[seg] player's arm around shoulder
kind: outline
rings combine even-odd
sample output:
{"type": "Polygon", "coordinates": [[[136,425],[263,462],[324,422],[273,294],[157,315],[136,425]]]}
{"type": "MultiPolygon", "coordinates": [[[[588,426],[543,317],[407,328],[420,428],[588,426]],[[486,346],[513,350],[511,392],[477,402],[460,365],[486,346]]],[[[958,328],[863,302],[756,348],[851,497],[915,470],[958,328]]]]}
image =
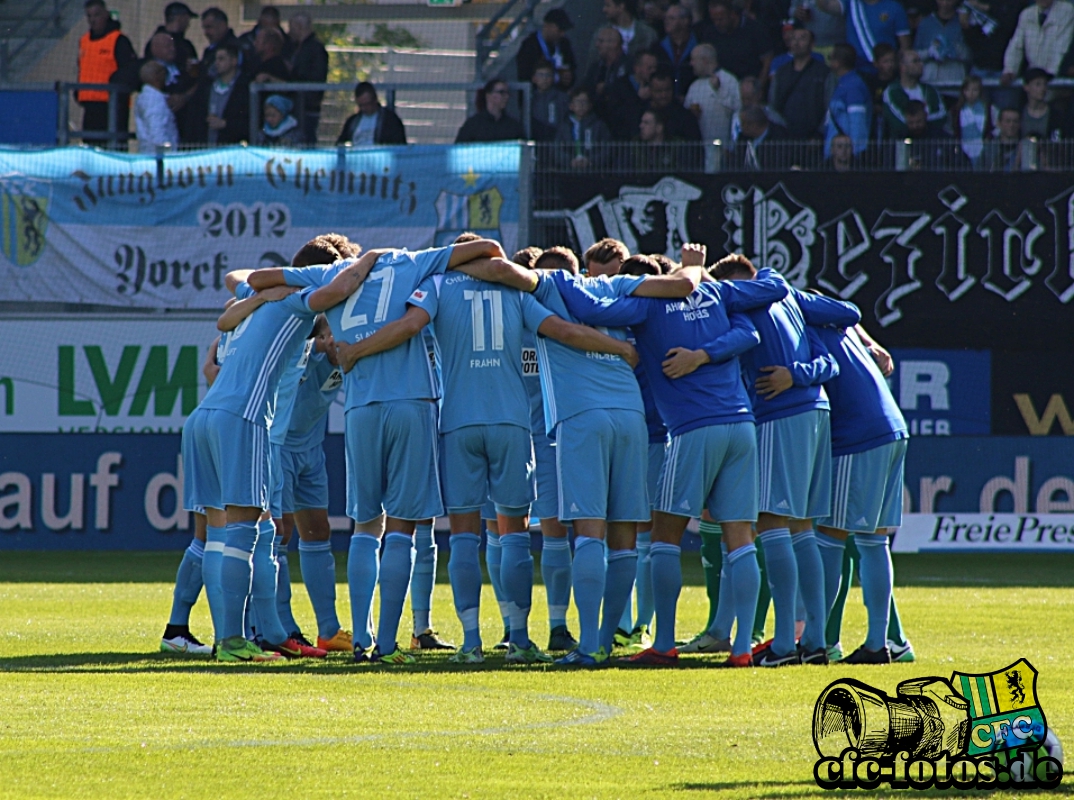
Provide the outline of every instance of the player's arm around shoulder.
{"type": "Polygon", "coordinates": [[[861,313],[857,306],[849,302],[837,300],[809,291],[801,291],[797,289],[791,289],[792,294],[801,310],[807,324],[818,326],[829,325],[841,328],[853,327],[861,321],[861,313]]]}
{"type": "Polygon", "coordinates": [[[345,373],[349,372],[360,359],[372,356],[395,348],[419,334],[424,327],[431,321],[430,311],[418,305],[410,304],[401,318],[388,323],[371,335],[355,343],[336,342],[336,351],[339,364],[345,373]]]}
{"type": "Polygon", "coordinates": [[[639,358],[635,349],[628,341],[616,339],[588,326],[570,322],[552,314],[547,317],[536,330],[538,334],[555,340],[565,345],[582,351],[604,353],[619,356],[633,368],[637,365],[639,358]]]}
{"type": "Polygon", "coordinates": [[[352,263],[340,270],[328,284],[317,289],[309,296],[308,304],[310,311],[323,312],[347,300],[367,278],[379,258],[391,251],[383,250],[372,250],[363,254],[352,263]]]}
{"type": "MultiPolygon", "coordinates": [[[[538,278],[536,273],[512,262],[503,257],[482,257],[448,267],[452,270],[457,270],[474,278],[492,283],[499,283],[524,292],[531,293],[535,291],[538,285],[538,278]]],[[[465,245],[456,245],[457,248],[465,245]]],[[[474,242],[465,244],[478,244],[474,242]]]]}
{"type": "Polygon", "coordinates": [[[693,293],[702,282],[704,275],[704,268],[696,266],[684,267],[669,275],[655,275],[647,276],[633,287],[631,295],[637,297],[659,298],[666,299],[682,299],[693,293]]]}

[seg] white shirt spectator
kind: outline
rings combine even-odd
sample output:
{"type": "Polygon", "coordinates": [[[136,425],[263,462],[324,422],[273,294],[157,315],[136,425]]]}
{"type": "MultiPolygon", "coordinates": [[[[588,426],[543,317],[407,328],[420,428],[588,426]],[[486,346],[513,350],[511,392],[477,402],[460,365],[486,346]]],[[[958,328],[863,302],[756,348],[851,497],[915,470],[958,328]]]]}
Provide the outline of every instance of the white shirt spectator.
{"type": "Polygon", "coordinates": [[[1046,11],[1035,3],[1024,9],[1020,14],[1015,32],[1006,50],[1004,58],[1004,72],[1014,75],[1020,74],[1024,58],[1028,68],[1040,68],[1054,76],[1058,74],[1060,65],[1070,45],[1074,31],[1074,6],[1066,0],[1055,0],[1046,11]],[[1042,10],[1047,15],[1043,24],[1039,23],[1042,10]]]}
{"type": "Polygon", "coordinates": [[[155,152],[156,147],[167,144],[174,148],[178,146],[179,137],[174,114],[168,105],[166,95],[152,86],[146,84],[139,93],[135,106],[136,129],[139,152],[146,153],[155,152]]]}
{"type": "Polygon", "coordinates": [[[706,78],[698,78],[690,85],[683,104],[689,109],[696,105],[700,110],[699,125],[704,143],[719,140],[726,143],[730,141],[731,122],[741,105],[738,80],[731,73],[719,68],[714,75],[719,81],[719,88],[713,88],[711,80],[706,78]]]}

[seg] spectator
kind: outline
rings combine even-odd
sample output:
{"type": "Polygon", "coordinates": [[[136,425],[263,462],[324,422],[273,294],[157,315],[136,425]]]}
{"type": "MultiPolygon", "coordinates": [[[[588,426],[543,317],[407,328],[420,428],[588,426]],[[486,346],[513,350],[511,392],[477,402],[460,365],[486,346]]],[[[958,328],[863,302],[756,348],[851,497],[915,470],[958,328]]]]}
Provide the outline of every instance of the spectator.
{"type": "MultiPolygon", "coordinates": [[[[291,60],[290,77],[293,82],[323,83],[327,81],[329,61],[327,51],[314,32],[310,15],[306,12],[302,11],[293,14],[289,22],[289,36],[296,46],[291,60]]],[[[306,143],[316,144],[324,92],[305,92],[300,94],[304,106],[302,128],[306,143]]]]}
{"type": "Polygon", "coordinates": [[[262,28],[257,34],[254,40],[254,53],[256,57],[256,63],[253,68],[254,82],[261,83],[288,82],[291,78],[291,73],[284,56],[286,37],[279,28],[262,28]]]}
{"type": "Polygon", "coordinates": [[[963,81],[959,99],[952,111],[951,118],[955,138],[959,140],[962,151],[975,168],[979,165],[984,148],[985,140],[990,139],[996,123],[994,111],[983,95],[983,85],[980,76],[970,75],[963,81]]]}
{"type": "MultiPolygon", "coordinates": [[[[770,122],[781,127],[786,127],[785,120],[769,106],[765,104],[765,100],[762,88],[762,82],[753,76],[748,76],[739,82],[740,108],[755,106],[759,107],[763,110],[770,122]]],[[[739,116],[737,115],[732,119],[731,128],[731,141],[737,141],[740,134],[739,116]]]]}
{"type": "Polygon", "coordinates": [[[937,10],[923,20],[915,32],[914,47],[921,55],[925,63],[923,79],[926,83],[947,82],[958,82],[964,78],[971,59],[971,53],[963,38],[962,24],[956,9],[961,0],[936,0],[937,10]]]}
{"type": "Polygon", "coordinates": [[[455,143],[469,143],[527,139],[526,133],[521,123],[506,113],[510,93],[507,83],[501,80],[493,79],[487,83],[483,89],[479,90],[476,103],[478,112],[465,121],[458,132],[455,143]]]}
{"type": "Polygon", "coordinates": [[[686,97],[685,106],[697,116],[703,142],[721,141],[726,144],[730,141],[730,130],[732,118],[741,107],[738,81],[732,74],[719,68],[715,48],[710,44],[704,43],[698,45],[691,54],[691,62],[697,78],[691,85],[686,97]]]}
{"type": "Polygon", "coordinates": [[[925,104],[918,100],[912,100],[907,105],[904,112],[906,128],[905,140],[909,143],[907,167],[911,170],[964,169],[969,163],[960,148],[942,128],[937,129],[930,122],[925,104]]]}
{"type": "Polygon", "coordinates": [[[542,60],[551,63],[555,70],[555,83],[565,90],[570,88],[576,68],[576,63],[571,44],[566,35],[573,25],[566,11],[560,8],[548,10],[543,19],[541,28],[528,36],[523,42],[516,57],[516,67],[519,81],[531,81],[538,62],[542,60]],[[571,80],[564,80],[569,76],[571,80]]]}
{"type": "Polygon", "coordinates": [[[174,114],[168,105],[167,99],[163,91],[168,72],[162,64],[152,60],[144,63],[140,70],[140,79],[143,84],[135,105],[135,119],[139,153],[154,153],[159,146],[177,148],[179,143],[179,135],[174,114]]]}
{"type": "Polygon", "coordinates": [[[907,105],[912,101],[919,101],[925,106],[930,133],[934,136],[939,136],[947,116],[946,108],[939,93],[934,87],[921,82],[923,63],[919,53],[913,49],[900,52],[900,79],[888,86],[883,95],[884,118],[887,136],[891,138],[904,138],[909,134],[905,116],[907,105]]]}
{"type": "MultiPolygon", "coordinates": [[[[194,46],[185,36],[194,13],[184,2],[171,2],[165,8],[164,13],[165,23],[157,28],[154,34],[165,33],[171,36],[175,44],[176,50],[175,63],[185,72],[191,73],[193,77],[197,78],[197,67],[200,63],[194,46]]],[[[150,50],[151,40],[146,45],[144,53],[146,58],[150,58],[150,50]]]]}
{"type": "Polygon", "coordinates": [[[882,114],[883,102],[883,93],[891,83],[898,78],[898,64],[897,53],[894,47],[886,43],[879,43],[873,50],[873,71],[862,75],[869,89],[873,104],[873,110],[876,115],[882,114]]]}
{"type": "Polygon", "coordinates": [[[635,59],[631,74],[617,80],[607,91],[604,105],[606,112],[605,120],[614,139],[618,141],[627,141],[636,138],[641,116],[648,104],[650,97],[650,80],[657,67],[657,58],[651,53],[642,53],[635,59]]]}
{"type": "MultiPolygon", "coordinates": [[[[628,63],[633,63],[641,53],[650,51],[658,41],[655,31],[644,22],[637,19],[635,0],[603,0],[602,12],[609,23],[615,27],[621,36],[623,51],[628,63]]],[[[597,60],[596,39],[595,35],[589,49],[587,64],[591,65],[597,60]]]]}
{"type": "Polygon", "coordinates": [[[963,24],[963,36],[971,52],[974,71],[985,77],[998,78],[1002,73],[1006,48],[1014,33],[1023,4],[1020,0],[964,0],[959,8],[960,20],[963,24]]]}
{"type": "MultiPolygon", "coordinates": [[[[649,25],[657,35],[657,39],[662,39],[667,33],[664,27],[664,16],[669,5],[669,0],[644,0],[642,7],[642,17],[645,23],[649,25]]],[[[690,17],[690,25],[693,23],[692,17],[690,17]]]]}
{"type": "Polygon", "coordinates": [[[250,76],[243,73],[240,67],[241,50],[237,38],[232,41],[227,41],[214,48],[213,80],[202,80],[190,104],[191,140],[198,143],[205,143],[213,146],[235,144],[249,139],[250,123],[249,90],[250,76]]]}
{"type": "Polygon", "coordinates": [[[666,35],[654,50],[658,63],[671,70],[674,80],[674,91],[676,98],[684,98],[694,78],[694,74],[690,61],[691,54],[698,41],[691,31],[690,14],[684,7],[676,3],[669,6],[665,14],[665,25],[666,35]]]}
{"type": "Polygon", "coordinates": [[[832,46],[846,39],[846,24],[842,13],[831,13],[818,7],[813,0],[792,0],[790,8],[791,16],[814,34],[814,50],[825,57],[829,54],[832,46]]]}
{"type": "Polygon", "coordinates": [[[999,134],[996,138],[986,142],[982,158],[982,164],[985,169],[992,171],[1012,172],[1021,170],[1021,161],[1020,112],[1016,109],[1005,108],[1000,111],[997,129],[999,134]]]}
{"type": "Polygon", "coordinates": [[[660,111],[648,109],[642,115],[639,125],[639,132],[636,138],[637,143],[632,149],[632,165],[635,170],[646,172],[664,172],[676,169],[678,165],[678,148],[669,145],[665,137],[665,118],[660,111]]]}
{"type": "Polygon", "coordinates": [[[840,172],[849,172],[855,170],[856,162],[854,150],[854,144],[850,137],[844,134],[838,134],[830,141],[830,155],[825,161],[823,169],[827,171],[840,172]]]}
{"type": "MultiPolygon", "coordinates": [[[[283,35],[279,10],[273,6],[263,6],[260,11],[258,21],[254,28],[240,36],[240,43],[246,52],[254,52],[257,36],[264,30],[277,30],[283,35]]],[[[283,45],[283,57],[289,57],[291,52],[291,42],[284,36],[283,45]]]]}
{"type": "Polygon", "coordinates": [[[599,29],[595,37],[598,59],[590,65],[582,83],[592,91],[591,96],[599,114],[604,115],[606,110],[604,100],[608,90],[614,82],[628,73],[623,53],[621,36],[615,27],[608,25],[599,29]]]}
{"type": "MultiPolygon", "coordinates": [[[[217,7],[212,7],[202,12],[201,19],[202,32],[208,43],[203,53],[199,69],[199,76],[216,78],[215,55],[218,48],[223,44],[232,43],[239,45],[239,39],[229,26],[227,14],[217,7]]],[[[240,45],[239,50],[240,68],[245,60],[243,50],[240,45]]]]}
{"type": "Polygon", "coordinates": [[[401,145],[407,143],[404,124],[394,111],[381,105],[375,87],[370,82],[360,82],[355,89],[355,100],[358,112],[346,120],[336,141],[337,145],[349,143],[360,146],[375,145],[401,145]]]}
{"type": "Polygon", "coordinates": [[[812,48],[813,34],[803,26],[792,32],[790,52],[793,60],[779,69],[773,78],[769,96],[769,106],[785,120],[790,137],[794,139],[819,139],[823,137],[826,110],[827,86],[830,70],[824,63],[815,60],[812,48]]]}
{"type": "MultiPolygon", "coordinates": [[[[799,29],[808,30],[804,24],[792,19],[788,19],[781,25],[781,34],[784,47],[786,51],[775,56],[770,63],[768,78],[769,82],[779,69],[793,60],[793,55],[790,53],[794,31],[799,29]]],[[[825,65],[825,57],[817,52],[815,48],[811,47],[812,58],[825,65]]]]}
{"type": "MultiPolygon", "coordinates": [[[[83,83],[103,84],[109,82],[121,70],[135,63],[137,58],[129,39],[121,33],[119,23],[111,19],[104,0],[86,0],[84,10],[89,30],[80,38],[78,60],[78,82],[83,83]]],[[[108,111],[109,103],[109,92],[100,90],[78,90],[76,99],[83,108],[83,131],[107,131],[109,127],[108,111]]],[[[116,130],[125,133],[129,124],[129,114],[128,95],[118,95],[115,107],[117,115],[116,130]]]]}
{"type": "Polygon", "coordinates": [[[857,54],[856,67],[864,72],[872,72],[873,51],[876,45],[883,42],[903,51],[911,46],[911,27],[904,7],[896,0],[816,0],[817,7],[831,14],[843,14],[846,21],[846,41],[851,44],[857,54]]]}
{"type": "Polygon", "coordinates": [[[555,85],[556,71],[551,62],[541,60],[537,64],[532,76],[531,107],[531,119],[533,138],[538,141],[550,141],[555,138],[556,130],[560,123],[565,120],[568,114],[568,94],[555,85]]]}
{"type": "Polygon", "coordinates": [[[787,129],[771,122],[761,106],[753,105],[742,108],[738,113],[740,125],[739,154],[740,163],[743,168],[753,171],[772,171],[783,169],[787,160],[785,151],[787,135],[787,129]]]}
{"type": "Polygon", "coordinates": [[[828,59],[828,64],[835,82],[835,86],[829,101],[826,125],[826,135],[825,156],[830,155],[832,141],[836,135],[847,135],[852,141],[855,155],[860,155],[868,145],[872,109],[868,88],[855,69],[857,54],[853,46],[847,42],[834,45],[828,59]]]}
{"type": "Polygon", "coordinates": [[[568,115],[560,121],[555,133],[555,141],[560,143],[559,156],[560,164],[576,170],[581,170],[600,167],[607,163],[607,144],[612,140],[607,126],[593,111],[594,106],[590,94],[591,90],[584,86],[579,86],[571,90],[568,115]]]}
{"type": "Polygon", "coordinates": [[[1023,78],[1023,89],[1026,95],[1027,101],[1022,113],[1020,124],[1021,137],[1034,137],[1042,141],[1057,140],[1063,138],[1063,126],[1058,113],[1053,110],[1047,101],[1048,85],[1052,76],[1040,69],[1032,68],[1027,70],[1023,78]]]}
{"type": "MultiPolygon", "coordinates": [[[[148,61],[156,62],[165,68],[167,74],[163,90],[168,98],[168,104],[174,114],[181,142],[191,142],[191,123],[185,110],[197,89],[198,84],[195,78],[177,62],[177,51],[174,38],[169,33],[162,31],[153,35],[150,40],[148,61]]],[[[140,74],[136,85],[141,86],[140,74]]]]}
{"type": "Polygon", "coordinates": [[[1024,63],[1027,69],[1038,68],[1051,75],[1057,74],[1070,46],[1074,27],[1074,5],[1064,0],[1037,0],[1034,4],[1027,7],[1020,13],[1016,29],[1006,49],[1001,83],[1006,86],[1021,72],[1024,63]]]}
{"type": "Polygon", "coordinates": [[[669,141],[701,142],[701,134],[696,116],[685,109],[674,93],[674,79],[670,70],[665,67],[658,67],[650,81],[650,95],[649,108],[660,112],[663,118],[665,138],[669,141]]]}
{"type": "Polygon", "coordinates": [[[741,14],[732,4],[731,0],[710,0],[708,4],[708,17],[696,26],[695,31],[698,41],[712,44],[716,48],[721,66],[741,80],[748,76],[754,76],[762,80],[766,79],[773,53],[765,32],[755,20],[741,14]]]}
{"type": "Polygon", "coordinates": [[[263,111],[264,123],[259,135],[258,144],[264,146],[296,147],[303,143],[301,128],[298,122],[291,113],[293,109],[293,102],[288,98],[278,94],[273,94],[265,100],[263,111]]]}

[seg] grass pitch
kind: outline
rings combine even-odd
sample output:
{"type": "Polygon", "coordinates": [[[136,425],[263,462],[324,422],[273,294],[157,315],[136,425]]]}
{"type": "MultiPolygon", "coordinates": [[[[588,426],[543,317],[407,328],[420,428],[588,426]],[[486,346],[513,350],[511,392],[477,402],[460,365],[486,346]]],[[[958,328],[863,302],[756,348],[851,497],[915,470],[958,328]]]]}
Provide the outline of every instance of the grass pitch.
{"type": "MultiPolygon", "coordinates": [[[[762,798],[824,795],[812,780],[811,720],[814,701],[827,683],[849,674],[893,694],[896,682],[920,676],[991,672],[1025,656],[1041,672],[1036,689],[1050,725],[1063,740],[1074,769],[1074,556],[896,556],[897,601],[919,661],[886,667],[796,667],[770,671],[708,669],[718,657],[685,657],[681,669],[622,669],[570,672],[549,668],[504,668],[498,655],[484,668],[456,668],[440,656],[423,655],[416,668],[356,667],[340,656],[319,664],[217,665],[202,659],[175,659],[155,652],[171,603],[171,584],[180,554],[6,553],[0,559],[0,797],[187,798],[305,797],[486,798],[762,798]]],[[[687,554],[679,636],[693,633],[703,624],[707,607],[696,554],[687,554]]],[[[442,561],[434,606],[434,623],[447,638],[461,638],[442,561]]],[[[849,600],[842,641],[850,650],[864,638],[865,618],[857,588],[849,600]]],[[[294,606],[298,620],[312,629],[312,613],[293,558],[294,606]]],[[[485,642],[495,642],[500,633],[490,586],[485,587],[483,610],[485,642]]],[[[543,588],[534,593],[533,638],[541,644],[547,635],[543,588]]],[[[192,618],[193,632],[208,636],[211,629],[203,597],[192,618]]],[[[340,557],[339,611],[348,620],[347,594],[340,557]]],[[[1059,794],[1074,794],[1074,777],[1059,788],[1059,794]]]]}

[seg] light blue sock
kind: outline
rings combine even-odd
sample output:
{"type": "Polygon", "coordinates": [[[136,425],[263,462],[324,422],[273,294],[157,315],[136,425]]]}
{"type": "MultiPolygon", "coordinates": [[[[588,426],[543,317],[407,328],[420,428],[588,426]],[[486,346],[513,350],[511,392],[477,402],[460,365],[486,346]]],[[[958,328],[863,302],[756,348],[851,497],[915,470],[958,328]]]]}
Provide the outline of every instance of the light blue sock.
{"type": "Polygon", "coordinates": [[[226,528],[226,538],[220,572],[220,581],[223,599],[223,611],[221,639],[245,636],[244,622],[247,599],[251,591],[253,554],[258,536],[256,521],[245,522],[228,524],[226,528]]]}
{"type": "Polygon", "coordinates": [[[798,571],[789,529],[781,528],[766,531],[758,535],[758,540],[763,548],[769,587],[771,591],[775,613],[775,629],[771,647],[774,655],[785,656],[795,651],[795,610],[798,587],[798,571]]]}
{"type": "Polygon", "coordinates": [[[510,642],[521,648],[527,648],[531,644],[528,632],[528,620],[532,603],[532,591],[534,574],[530,534],[520,532],[500,535],[500,542],[502,555],[501,570],[501,586],[508,604],[509,614],[510,642]]]}
{"type": "Polygon", "coordinates": [[[336,610],[336,587],[335,562],[330,541],[318,542],[306,542],[300,540],[298,548],[303,580],[314,611],[319,637],[330,639],[342,628],[336,610]]]}
{"type": "Polygon", "coordinates": [[[569,538],[543,537],[541,567],[542,579],[546,589],[550,629],[566,626],[566,616],[570,601],[572,582],[572,557],[569,538]]]}
{"type": "Polygon", "coordinates": [[[732,550],[727,556],[724,563],[728,565],[728,578],[730,579],[737,624],[731,655],[742,655],[751,651],[752,630],[760,588],[760,572],[754,543],[732,550]]]}
{"type": "Polygon", "coordinates": [[[224,607],[223,595],[221,583],[221,573],[224,547],[226,542],[227,532],[226,528],[207,527],[207,535],[202,566],[202,576],[213,625],[213,638],[215,642],[222,639],[224,607]]]}
{"type": "Polygon", "coordinates": [[[277,566],[277,589],[276,593],[277,611],[280,621],[289,636],[294,633],[301,633],[301,629],[293,615],[292,606],[292,592],[287,549],[282,542],[282,536],[275,536],[273,543],[273,552],[277,566]]]}
{"type": "Polygon", "coordinates": [[[414,556],[413,540],[410,535],[399,532],[391,532],[385,538],[379,579],[380,593],[380,603],[377,641],[381,653],[385,655],[395,651],[399,624],[410,583],[414,556]]]}
{"type": "Polygon", "coordinates": [[[482,579],[478,554],[480,543],[480,536],[474,533],[457,533],[450,536],[450,553],[448,569],[455,608],[464,632],[463,651],[482,646],[480,631],[479,609],[482,579]]]}
{"type": "Polygon", "coordinates": [[[736,616],[735,600],[730,580],[727,546],[721,535],[720,547],[722,558],[722,564],[720,574],[720,583],[716,613],[708,632],[712,636],[719,640],[730,639],[736,616]]]}
{"type": "Polygon", "coordinates": [[[204,544],[195,537],[185,551],[177,572],[173,596],[173,603],[168,625],[188,626],[190,613],[199,596],[203,585],[202,568],[204,556],[204,544]]]}
{"type": "Polygon", "coordinates": [[[860,556],[859,573],[864,601],[868,618],[868,634],[864,646],[870,650],[878,650],[886,646],[887,632],[892,594],[893,572],[889,546],[889,537],[885,535],[855,533],[856,543],[860,556]]]}
{"type": "Polygon", "coordinates": [[[578,639],[580,652],[587,654],[595,653],[599,647],[599,614],[605,591],[606,573],[605,544],[601,539],[580,536],[576,539],[573,566],[573,593],[578,610],[580,631],[578,639]]]}
{"type": "Polygon", "coordinates": [[[414,633],[419,634],[431,628],[431,608],[435,581],[437,553],[432,525],[423,524],[416,526],[414,539],[415,549],[415,558],[410,590],[411,594],[411,606],[414,622],[414,633]]]}
{"type": "Polygon", "coordinates": [[[504,594],[501,580],[502,570],[502,550],[500,542],[500,536],[486,530],[486,564],[505,631],[509,629],[510,623],[508,604],[504,594]]]}
{"type": "Polygon", "coordinates": [[[352,614],[353,638],[355,649],[369,649],[373,644],[373,634],[371,628],[371,611],[374,593],[378,581],[380,541],[377,537],[362,533],[354,533],[350,541],[347,571],[352,614]]]}
{"type": "Polygon", "coordinates": [[[651,628],[655,610],[651,574],[650,548],[651,544],[651,531],[637,534],[637,544],[638,558],[635,585],[637,612],[634,627],[643,626],[651,628]]]}
{"type": "Polygon", "coordinates": [[[603,602],[603,612],[599,636],[599,644],[610,654],[612,650],[615,631],[622,624],[623,614],[619,609],[623,609],[627,614],[627,625],[630,626],[630,600],[637,572],[638,550],[632,549],[608,550],[605,588],[603,602]]]}
{"type": "Polygon", "coordinates": [[[791,535],[798,569],[799,598],[804,606],[806,623],[801,640],[803,649],[807,651],[815,651],[825,646],[824,635],[827,618],[825,599],[825,573],[815,533],[812,529],[791,535]]]}
{"type": "Polygon", "coordinates": [[[824,571],[825,617],[826,621],[832,609],[840,587],[845,541],[817,532],[815,536],[824,571]]]}
{"type": "Polygon", "coordinates": [[[675,617],[682,586],[681,551],[680,546],[662,542],[652,543],[650,550],[653,592],[655,604],[656,628],[653,644],[654,649],[665,652],[675,647],[675,617]]]}
{"type": "Polygon", "coordinates": [[[274,535],[275,529],[271,520],[265,520],[259,524],[252,564],[253,572],[251,594],[251,605],[255,615],[257,633],[270,645],[279,645],[286,641],[290,636],[280,619],[277,610],[277,565],[273,559],[274,535]]]}

